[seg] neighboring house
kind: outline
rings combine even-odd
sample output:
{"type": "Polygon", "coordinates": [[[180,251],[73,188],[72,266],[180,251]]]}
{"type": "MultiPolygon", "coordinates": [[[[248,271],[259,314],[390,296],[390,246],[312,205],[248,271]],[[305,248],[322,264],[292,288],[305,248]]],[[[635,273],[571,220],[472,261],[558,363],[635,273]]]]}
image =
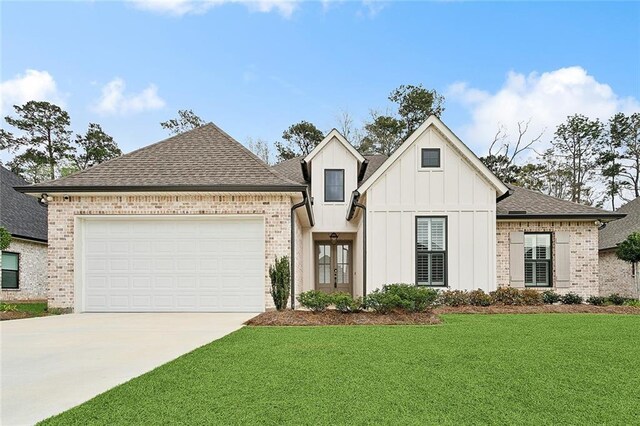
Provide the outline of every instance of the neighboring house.
{"type": "Polygon", "coordinates": [[[1,300],[40,300],[47,299],[47,207],[43,205],[35,198],[16,191],[14,187],[27,185],[26,181],[0,165],[0,226],[8,230],[12,237],[11,245],[2,252],[0,264],[2,275],[1,279],[2,285],[1,300]]]}
{"type": "Polygon", "coordinates": [[[640,298],[639,280],[637,266],[619,259],[616,254],[616,247],[630,235],[635,232],[640,232],[640,197],[629,202],[617,210],[618,213],[627,214],[624,218],[605,225],[599,232],[599,262],[601,295],[606,296],[614,293],[618,293],[626,297],[640,298]]]}
{"type": "Polygon", "coordinates": [[[610,221],[623,215],[579,205],[503,184],[438,118],[430,117],[390,157],[361,155],[334,129],[309,155],[270,167],[212,123],[55,181],[19,188],[26,193],[50,199],[49,301],[52,306],[73,308],[77,311],[261,311],[272,306],[268,269],[276,256],[291,256],[294,295],[312,289],[349,292],[357,296],[392,282],[405,282],[437,288],[494,290],[498,285],[557,289],[561,292],[574,291],[584,295],[598,294],[597,228],[600,221],[610,221]]]}

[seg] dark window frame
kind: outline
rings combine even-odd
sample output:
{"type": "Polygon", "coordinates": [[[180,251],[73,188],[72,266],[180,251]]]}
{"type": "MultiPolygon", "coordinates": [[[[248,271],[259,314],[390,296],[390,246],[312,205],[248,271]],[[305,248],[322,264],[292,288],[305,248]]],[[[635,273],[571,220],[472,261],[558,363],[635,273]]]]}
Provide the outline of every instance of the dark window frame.
{"type": "Polygon", "coordinates": [[[537,263],[547,263],[548,279],[548,284],[543,286],[541,285],[531,285],[526,283],[526,271],[525,276],[524,284],[526,288],[553,288],[553,272],[554,272],[553,268],[554,264],[553,251],[554,240],[552,232],[525,232],[524,252],[526,257],[526,235],[549,235],[549,259],[532,260],[524,258],[525,266],[524,272],[526,269],[526,262],[537,263]]]}
{"type": "MultiPolygon", "coordinates": [[[[10,269],[6,269],[7,271],[16,272],[16,287],[4,287],[3,282],[0,276],[0,283],[2,290],[20,290],[20,261],[21,263],[20,253],[9,251],[2,251],[2,254],[9,254],[16,255],[17,259],[17,270],[10,269]]],[[[0,274],[4,274],[5,269],[3,264],[0,274]]]]}
{"type": "Polygon", "coordinates": [[[345,169],[324,169],[324,202],[345,202],[345,169]],[[327,180],[328,172],[340,172],[342,176],[342,190],[340,199],[329,199],[327,192],[327,180]]]}
{"type": "Polygon", "coordinates": [[[421,164],[421,168],[428,169],[438,169],[442,167],[442,162],[441,149],[439,148],[421,148],[420,155],[421,153],[421,159],[420,157],[421,164]],[[437,166],[433,165],[425,165],[424,156],[425,151],[429,151],[438,152],[438,164],[437,166]]]}
{"type": "Polygon", "coordinates": [[[444,288],[448,287],[448,239],[449,235],[448,230],[448,216],[415,216],[415,223],[414,235],[415,239],[415,251],[414,256],[415,282],[416,286],[440,288],[444,288]],[[440,253],[444,254],[444,275],[443,284],[420,284],[418,278],[418,259],[419,255],[418,244],[418,223],[420,219],[444,219],[445,236],[444,241],[445,247],[445,251],[424,251],[423,254],[427,254],[440,253]]]}

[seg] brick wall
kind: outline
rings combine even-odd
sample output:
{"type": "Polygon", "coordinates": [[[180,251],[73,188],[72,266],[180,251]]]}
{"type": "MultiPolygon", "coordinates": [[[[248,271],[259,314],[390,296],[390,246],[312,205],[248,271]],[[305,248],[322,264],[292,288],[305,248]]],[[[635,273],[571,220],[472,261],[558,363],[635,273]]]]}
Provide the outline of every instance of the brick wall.
{"type": "Polygon", "coordinates": [[[555,232],[561,231],[570,232],[570,269],[571,285],[567,288],[555,288],[556,276],[555,257],[553,261],[553,276],[554,290],[561,294],[573,292],[586,297],[599,294],[598,233],[597,227],[593,221],[571,222],[565,222],[523,221],[517,222],[497,221],[497,249],[496,253],[497,281],[498,286],[509,286],[509,255],[510,251],[509,242],[510,232],[518,231],[527,232],[552,232],[552,250],[555,250],[555,232]]]}
{"type": "Polygon", "coordinates": [[[291,200],[289,196],[280,194],[263,194],[229,195],[205,194],[196,195],[178,194],[168,195],[81,196],[72,196],[66,201],[60,196],[56,196],[49,204],[49,250],[48,265],[49,279],[48,298],[50,306],[58,308],[74,308],[74,218],[78,215],[187,215],[210,214],[262,214],[265,218],[265,294],[266,308],[273,308],[267,267],[272,263],[275,256],[290,255],[290,212],[291,200]]]}
{"type": "Polygon", "coordinates": [[[613,293],[617,293],[626,297],[639,297],[639,290],[633,275],[633,269],[631,264],[620,259],[616,255],[614,250],[605,250],[600,252],[599,260],[600,280],[600,296],[607,296],[613,293]]]}
{"type": "Polygon", "coordinates": [[[13,238],[11,244],[5,251],[19,253],[19,290],[2,290],[0,299],[4,301],[15,300],[42,300],[47,298],[47,245],[31,241],[13,238]]]}

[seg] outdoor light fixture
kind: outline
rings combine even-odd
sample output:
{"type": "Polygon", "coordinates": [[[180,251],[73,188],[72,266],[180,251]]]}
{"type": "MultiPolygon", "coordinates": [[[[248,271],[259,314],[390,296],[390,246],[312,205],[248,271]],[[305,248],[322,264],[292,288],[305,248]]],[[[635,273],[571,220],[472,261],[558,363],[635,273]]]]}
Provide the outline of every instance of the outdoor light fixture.
{"type": "Polygon", "coordinates": [[[334,232],[335,233],[331,233],[330,236],[329,235],[332,244],[336,244],[337,240],[339,236],[334,232]]]}

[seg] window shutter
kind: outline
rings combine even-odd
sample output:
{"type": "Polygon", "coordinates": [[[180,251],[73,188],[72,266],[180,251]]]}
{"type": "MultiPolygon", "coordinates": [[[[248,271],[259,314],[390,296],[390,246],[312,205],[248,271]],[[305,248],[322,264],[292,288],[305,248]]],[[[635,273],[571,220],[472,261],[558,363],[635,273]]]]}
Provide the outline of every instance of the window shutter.
{"type": "Polygon", "coordinates": [[[509,267],[510,281],[511,286],[516,287],[524,287],[524,232],[510,232],[510,263],[509,267]]]}
{"type": "Polygon", "coordinates": [[[555,248],[556,268],[556,286],[559,288],[565,288],[570,287],[570,243],[569,245],[570,237],[569,232],[556,232],[555,235],[556,244],[555,248]]]}

